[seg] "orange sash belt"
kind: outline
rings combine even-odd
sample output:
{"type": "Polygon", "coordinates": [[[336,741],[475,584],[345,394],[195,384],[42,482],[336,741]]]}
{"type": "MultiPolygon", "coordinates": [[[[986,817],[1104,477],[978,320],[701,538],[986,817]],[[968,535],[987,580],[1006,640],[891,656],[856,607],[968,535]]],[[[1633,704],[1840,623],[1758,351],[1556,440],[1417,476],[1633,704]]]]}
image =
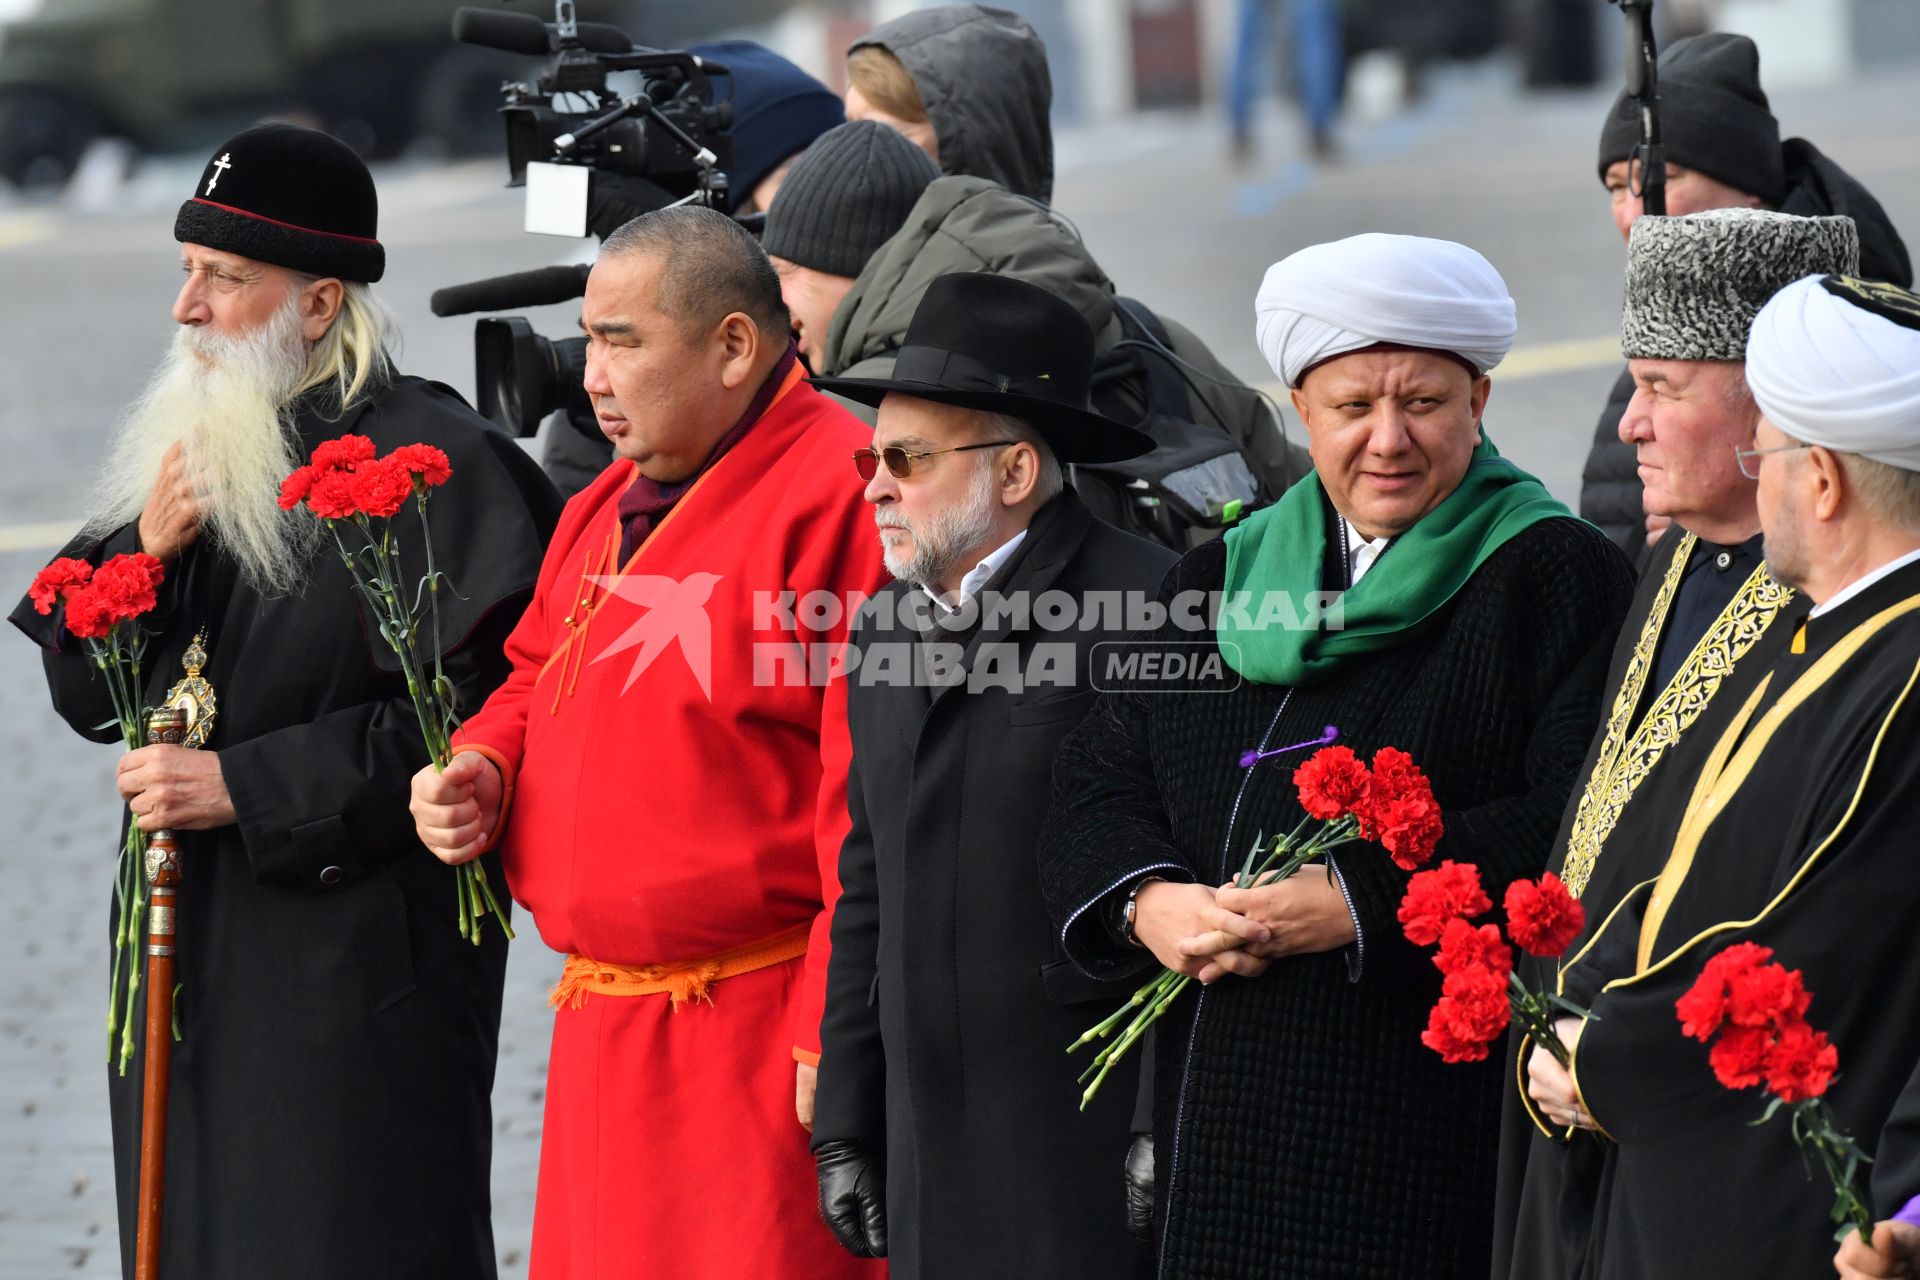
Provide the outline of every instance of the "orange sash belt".
{"type": "Polygon", "coordinates": [[[804,956],[808,947],[811,924],[799,924],[770,936],[698,960],[676,964],[655,964],[631,967],[601,963],[577,954],[569,954],[560,979],[549,992],[549,1007],[583,1008],[587,995],[640,996],[667,993],[673,1012],[690,999],[711,1003],[710,984],[804,956]]]}

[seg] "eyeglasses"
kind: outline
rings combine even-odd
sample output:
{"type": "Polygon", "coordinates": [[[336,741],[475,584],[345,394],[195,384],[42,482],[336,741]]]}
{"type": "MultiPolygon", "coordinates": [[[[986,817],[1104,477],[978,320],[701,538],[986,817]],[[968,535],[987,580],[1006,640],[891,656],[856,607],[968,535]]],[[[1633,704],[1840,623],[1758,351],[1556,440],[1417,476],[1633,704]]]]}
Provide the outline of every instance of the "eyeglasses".
{"type": "Polygon", "coordinates": [[[914,452],[895,445],[878,450],[870,448],[855,451],[852,457],[861,481],[872,481],[883,462],[890,475],[896,479],[906,479],[911,474],[915,460],[947,453],[1004,447],[1016,441],[1000,440],[973,444],[946,449],[914,452]]]}
{"type": "Polygon", "coordinates": [[[1814,446],[1804,443],[1761,449],[1734,449],[1737,464],[1743,476],[1751,480],[1758,480],[1757,462],[1754,469],[1749,469],[1748,460],[1765,455],[1807,449],[1814,446]]]}

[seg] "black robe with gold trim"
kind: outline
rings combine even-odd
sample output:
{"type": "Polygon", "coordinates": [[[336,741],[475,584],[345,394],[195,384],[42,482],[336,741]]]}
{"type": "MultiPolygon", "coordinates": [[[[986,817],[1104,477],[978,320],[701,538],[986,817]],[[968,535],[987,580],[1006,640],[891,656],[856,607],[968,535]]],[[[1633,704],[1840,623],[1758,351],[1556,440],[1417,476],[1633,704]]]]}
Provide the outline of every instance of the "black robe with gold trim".
{"type": "MultiPolygon", "coordinates": [[[[1784,1119],[1755,1127],[1765,1096],[1758,1090],[1728,1091],[1715,1080],[1704,1046],[1683,1036],[1673,1007],[1714,953],[1744,940],[1774,948],[1776,960],[1802,972],[1814,998],[1807,1017],[1837,1045],[1841,1071],[1827,1096],[1842,1125],[1870,1152],[1920,1053],[1920,955],[1910,924],[1920,913],[1920,564],[1909,564],[1805,626],[1714,741],[1708,758],[1684,787],[1663,786],[1660,804],[1685,810],[1659,878],[1630,892],[1566,975],[1565,990],[1592,1010],[1574,1054],[1573,1074],[1586,1108],[1607,1134],[1598,1202],[1580,1273],[1598,1280],[1821,1275],[1831,1265],[1830,1188],[1808,1178],[1784,1119]]],[[[1900,1207],[1875,1205],[1877,1217],[1900,1207]]]]}
{"type": "MultiPolygon", "coordinates": [[[[1605,715],[1588,752],[1574,800],[1565,813],[1550,867],[1566,881],[1588,912],[1587,930],[1566,953],[1571,957],[1633,886],[1656,875],[1679,822],[1679,808],[1662,797],[1696,772],[1710,746],[1785,644],[1808,605],[1753,564],[1751,548],[1713,548],[1676,526],[1655,548],[1614,651],[1603,706],[1605,715]],[[1686,590],[1704,576],[1729,569],[1743,580],[1705,583],[1697,593],[1686,590]],[[1677,668],[1663,685],[1657,672],[1677,668]]],[[[1493,1280],[1556,1280],[1575,1277],[1590,1227],[1602,1163],[1601,1145],[1590,1135],[1543,1129],[1524,1101],[1525,1064],[1533,1046],[1515,1033],[1508,1050],[1515,1083],[1503,1106],[1500,1172],[1496,1216],[1493,1280]]],[[[1521,958],[1527,978],[1536,989],[1557,987],[1557,964],[1521,958]]]]}

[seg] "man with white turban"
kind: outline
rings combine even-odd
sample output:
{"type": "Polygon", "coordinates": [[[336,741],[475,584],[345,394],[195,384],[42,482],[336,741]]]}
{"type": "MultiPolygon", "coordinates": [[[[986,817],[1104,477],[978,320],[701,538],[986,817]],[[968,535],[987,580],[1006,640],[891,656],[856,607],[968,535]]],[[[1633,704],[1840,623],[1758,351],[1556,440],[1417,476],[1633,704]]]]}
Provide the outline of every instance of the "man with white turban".
{"type": "Polygon", "coordinates": [[[1164,964],[1201,980],[1162,1017],[1155,1054],[1151,1166],[1163,1277],[1485,1277],[1489,1265],[1500,1064],[1448,1065],[1420,1042],[1441,976],[1395,919],[1408,877],[1377,844],[1353,842],[1269,888],[1219,889],[1261,834],[1291,831],[1303,818],[1292,776],[1308,745],[1334,738],[1365,758],[1387,745],[1407,751],[1431,779],[1446,824],[1435,857],[1476,864],[1490,894],[1540,871],[1596,718],[1607,650],[1632,590],[1624,556],[1496,451],[1480,430],[1491,370],[1515,338],[1514,306],[1499,275],[1482,256],[1458,244],[1405,236],[1366,235],[1303,250],[1270,269],[1256,303],[1261,344],[1304,420],[1315,470],[1277,502],[1181,560],[1162,589],[1169,620],[1143,639],[1137,679],[1109,691],[1062,746],[1041,854],[1042,884],[1068,956],[1094,977],[1116,978],[1164,964]],[[1195,669],[1176,686],[1151,684],[1145,672],[1195,669]]]}
{"type": "MultiPolygon", "coordinates": [[[[1859,256],[1856,226],[1848,217],[1811,218],[1744,209],[1636,219],[1631,234],[1621,341],[1636,388],[1620,418],[1620,438],[1636,448],[1648,507],[1674,523],[1652,550],[1613,656],[1603,700],[1604,716],[1548,863],[1583,906],[1587,932],[1596,931],[1625,896],[1657,875],[1685,810],[1685,783],[1704,761],[1726,719],[1744,703],[1807,606],[1764,565],[1755,483],[1735,453],[1752,445],[1758,412],[1742,366],[1753,320],[1777,290],[1810,271],[1851,271],[1859,256]]],[[[1557,1060],[1516,1034],[1509,1058],[1517,1082],[1504,1115],[1495,1275],[1503,1280],[1534,1280],[1576,1273],[1609,1157],[1605,1147],[1572,1128],[1578,1100],[1557,1060]],[[1531,1071],[1552,1105],[1536,1106],[1526,1089],[1531,1071]]],[[[1520,971],[1536,989],[1557,989],[1562,978],[1558,962],[1522,958],[1520,971]]],[[[1603,971],[1588,967],[1570,998],[1581,1003],[1623,970],[1603,971]]],[[[1581,952],[1586,933],[1567,952],[1581,952]]]]}
{"type": "Polygon", "coordinates": [[[1827,274],[1792,283],[1759,312],[1746,347],[1748,381],[1763,416],[1741,463],[1758,478],[1758,505],[1769,569],[1812,606],[1691,777],[1669,779],[1687,808],[1654,882],[1622,900],[1570,976],[1592,962],[1617,975],[1599,990],[1573,1040],[1580,1125],[1603,1131],[1613,1142],[1582,1275],[1598,1280],[1821,1274],[1833,1258],[1827,1178],[1809,1180],[1785,1119],[1756,1127],[1766,1096],[1754,1084],[1824,1096],[1842,1128],[1870,1155],[1920,1053],[1920,956],[1910,925],[1920,911],[1920,870],[1913,833],[1920,827],[1920,321],[1920,299],[1898,288],[1827,274]],[[1742,943],[1768,949],[1773,960],[1797,972],[1812,1000],[1786,1006],[1832,1042],[1763,1038],[1748,1065],[1685,1036],[1674,1008],[1713,958],[1742,943]]]}

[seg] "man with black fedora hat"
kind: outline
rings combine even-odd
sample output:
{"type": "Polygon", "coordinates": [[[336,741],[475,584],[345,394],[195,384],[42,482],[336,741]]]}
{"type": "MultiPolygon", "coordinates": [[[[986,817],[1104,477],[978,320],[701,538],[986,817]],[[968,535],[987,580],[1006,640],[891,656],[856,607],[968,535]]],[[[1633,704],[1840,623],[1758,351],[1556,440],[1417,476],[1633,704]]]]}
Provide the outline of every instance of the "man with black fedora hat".
{"type": "MultiPolygon", "coordinates": [[[[1801,216],[1843,215],[1853,219],[1859,231],[1861,274],[1905,286],[1913,277],[1907,248],[1880,203],[1862,184],[1806,138],[1784,137],[1761,82],[1759,49],[1747,35],[1717,32],[1680,38],[1661,52],[1658,71],[1661,121],[1667,154],[1666,215],[1675,217],[1721,208],[1764,208],[1801,216]]],[[[1602,412],[1583,472],[1580,513],[1606,531],[1629,555],[1642,562],[1668,521],[1644,510],[1633,445],[1619,436],[1617,428],[1634,388],[1631,376],[1623,370],[1602,412]]],[[[1638,102],[1622,92],[1608,111],[1598,145],[1598,175],[1610,196],[1613,219],[1623,241],[1643,211],[1638,174],[1629,171],[1642,133],[1638,102]]]]}
{"type": "MultiPolygon", "coordinates": [[[[107,450],[90,521],[61,554],[94,561],[141,549],[165,563],[139,700],[158,706],[191,659],[217,696],[210,734],[198,750],[156,744],[121,757],[117,785],[141,827],[175,829],[185,856],[177,944],[179,1041],[172,1056],[161,1274],[173,1279],[250,1280],[263,1276],[492,1277],[495,1267],[489,1210],[490,1110],[506,940],[490,928],[476,947],[458,934],[455,878],[419,845],[407,812],[407,776],[426,759],[404,678],[387,646],[362,623],[349,575],[311,515],[278,507],[279,483],[323,441],[355,433],[383,452],[418,442],[443,450],[453,473],[432,504],[433,552],[456,589],[441,605],[447,672],[462,712],[476,708],[507,673],[500,646],[529,595],[559,502],[530,459],[444,387],[397,374],[386,354],[391,322],[367,288],[385,269],[372,176],[348,147],[315,131],[275,123],[245,130],[213,152],[175,222],[186,278],[175,304],[176,343],[107,450]]],[[[103,683],[56,613],[42,617],[24,600],[11,620],[42,647],[55,709],[85,737],[115,737],[103,683]]],[[[110,1075],[121,1256],[132,1275],[144,1062],[137,1054],[110,1075]]],[[[406,535],[401,555],[412,580],[426,571],[419,539],[406,535]]]]}
{"type": "Polygon", "coordinates": [[[1047,804],[1053,749],[1093,704],[1092,657],[1156,591],[1173,553],[1097,521],[1062,479],[1061,463],[1126,460],[1149,447],[1147,437],[1089,411],[1094,334],[1070,304],[1031,283],[965,272],[934,280],[917,309],[889,378],[819,380],[822,388],[879,409],[872,446],[853,455],[894,583],[872,600],[857,622],[846,680],[853,754],[847,789],[852,828],[842,849],[814,1131],[822,1213],[843,1244],[858,1255],[888,1255],[894,1277],[1125,1277],[1136,1260],[1115,1201],[1129,1133],[1130,1082],[1113,1084],[1083,1115],[1064,1046],[1127,992],[1083,977],[1059,952],[1038,888],[1034,840],[1047,804]]]}

